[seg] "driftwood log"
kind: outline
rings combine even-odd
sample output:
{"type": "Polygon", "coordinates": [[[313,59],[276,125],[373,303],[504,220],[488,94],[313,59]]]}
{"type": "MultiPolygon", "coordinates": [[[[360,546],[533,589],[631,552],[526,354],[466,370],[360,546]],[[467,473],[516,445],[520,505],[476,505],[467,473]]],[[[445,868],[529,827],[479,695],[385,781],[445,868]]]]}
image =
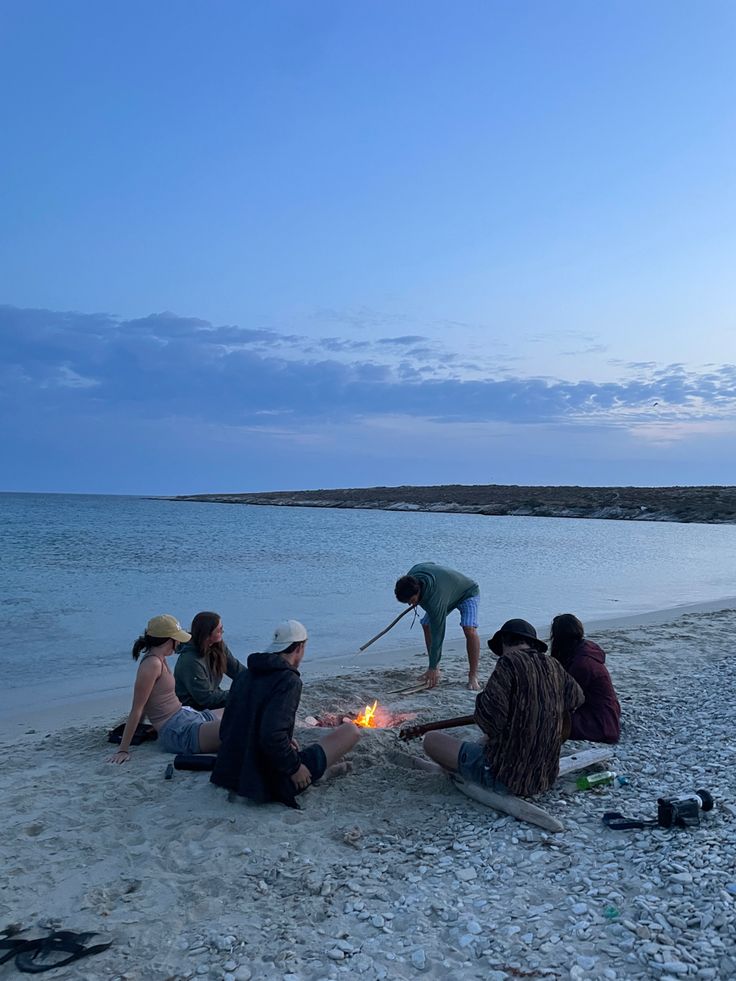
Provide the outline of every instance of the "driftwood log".
{"type": "MultiPolygon", "coordinates": [[[[450,776],[457,789],[467,796],[486,806],[510,815],[522,821],[533,824],[551,832],[564,832],[564,825],[556,818],[540,807],[525,799],[509,794],[493,792],[476,784],[464,782],[456,773],[450,776]]],[[[613,749],[593,748],[561,758],[558,776],[564,776],[568,774],[608,760],[613,756],[613,749]]]]}

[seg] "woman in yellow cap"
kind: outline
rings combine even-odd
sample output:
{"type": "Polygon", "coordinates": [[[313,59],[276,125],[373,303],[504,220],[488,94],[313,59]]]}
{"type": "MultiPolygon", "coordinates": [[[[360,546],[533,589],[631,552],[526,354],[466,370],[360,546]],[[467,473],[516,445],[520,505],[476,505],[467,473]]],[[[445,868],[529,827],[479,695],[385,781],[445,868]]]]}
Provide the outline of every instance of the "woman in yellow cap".
{"type": "Polygon", "coordinates": [[[123,733],[119,750],[108,761],[112,763],[123,764],[129,760],[131,740],[141,719],[146,715],[158,734],[158,746],[165,752],[191,754],[216,752],[220,745],[219,731],[222,710],[206,710],[199,712],[183,706],[176,696],[174,677],[165,659],[175,652],[179,643],[190,641],[191,635],[183,629],[174,616],[160,615],[149,620],[144,634],[138,637],[132,648],[132,656],[136,660],[144,653],[139,665],[135,682],[132,707],[123,733]]]}

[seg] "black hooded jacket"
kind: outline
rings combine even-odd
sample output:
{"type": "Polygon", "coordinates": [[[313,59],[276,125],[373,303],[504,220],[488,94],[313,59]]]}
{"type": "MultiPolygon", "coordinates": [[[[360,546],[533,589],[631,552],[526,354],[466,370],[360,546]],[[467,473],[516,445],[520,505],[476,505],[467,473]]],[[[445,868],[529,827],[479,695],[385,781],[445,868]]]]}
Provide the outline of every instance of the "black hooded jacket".
{"type": "Polygon", "coordinates": [[[289,777],[299,769],[301,759],[291,743],[302,687],[300,673],[279,653],[254,653],[249,656],[246,670],[239,673],[233,682],[220,726],[221,746],[211,778],[211,782],[258,802],[277,800],[296,808],[295,787],[289,777]]]}

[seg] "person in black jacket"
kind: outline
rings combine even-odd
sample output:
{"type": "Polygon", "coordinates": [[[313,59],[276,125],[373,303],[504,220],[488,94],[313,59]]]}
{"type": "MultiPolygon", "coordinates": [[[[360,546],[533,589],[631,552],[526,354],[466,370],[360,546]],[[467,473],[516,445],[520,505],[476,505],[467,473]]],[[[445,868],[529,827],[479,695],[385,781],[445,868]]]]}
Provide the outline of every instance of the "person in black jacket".
{"type": "Polygon", "coordinates": [[[318,742],[301,750],[292,736],[303,684],[298,669],[305,652],[308,631],[297,620],[286,620],[276,627],[271,645],[265,651],[249,655],[246,670],[239,672],[233,682],[220,726],[221,746],[211,778],[211,782],[258,802],[275,800],[297,808],[296,796],[317,780],[356,744],[360,730],[352,722],[344,723],[330,732],[318,742]]]}

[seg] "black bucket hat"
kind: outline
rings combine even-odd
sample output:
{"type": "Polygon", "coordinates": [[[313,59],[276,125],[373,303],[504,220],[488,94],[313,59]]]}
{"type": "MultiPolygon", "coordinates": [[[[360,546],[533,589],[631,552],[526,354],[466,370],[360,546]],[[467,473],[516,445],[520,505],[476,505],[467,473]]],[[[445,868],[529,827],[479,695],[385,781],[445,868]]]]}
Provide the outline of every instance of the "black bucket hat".
{"type": "Polygon", "coordinates": [[[547,651],[547,644],[538,639],[535,628],[528,622],[522,619],[516,618],[505,622],[488,641],[488,646],[493,653],[500,656],[502,652],[501,637],[504,634],[511,634],[530,641],[535,648],[542,653],[547,651]]]}

